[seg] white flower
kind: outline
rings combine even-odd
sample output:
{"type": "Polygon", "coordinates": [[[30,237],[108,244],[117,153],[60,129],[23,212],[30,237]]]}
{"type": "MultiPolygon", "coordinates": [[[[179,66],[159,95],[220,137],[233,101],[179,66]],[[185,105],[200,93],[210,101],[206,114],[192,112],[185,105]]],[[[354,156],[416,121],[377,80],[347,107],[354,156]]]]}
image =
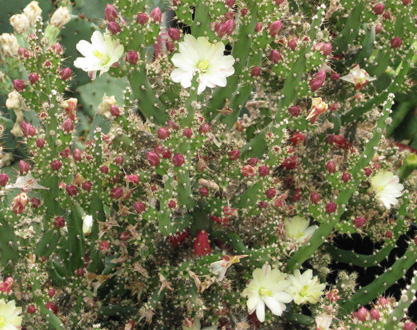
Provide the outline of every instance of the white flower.
{"type": "Polygon", "coordinates": [[[16,307],[14,299],[6,303],[5,299],[0,299],[0,330],[17,330],[21,328],[22,320],[22,316],[19,316],[23,309],[20,307],[16,307]]]}
{"type": "Polygon", "coordinates": [[[404,187],[403,185],[399,183],[399,177],[395,175],[389,171],[381,171],[370,179],[371,188],[376,194],[377,199],[381,201],[387,209],[391,209],[391,205],[396,205],[398,202],[397,198],[399,198],[402,194],[404,187]]]}
{"type": "Polygon", "coordinates": [[[198,94],[202,93],[206,87],[213,88],[217,86],[225,87],[227,83],[226,77],[231,76],[235,71],[233,67],[235,60],[231,55],[225,56],[224,53],[225,48],[224,44],[220,41],[214,44],[210,43],[205,37],[200,37],[196,39],[192,35],[188,34],[184,36],[184,41],[179,43],[179,52],[172,57],[173,64],[177,67],[171,74],[171,78],[174,82],[181,83],[182,87],[187,88],[191,87],[193,77],[197,71],[199,75],[197,80],[199,83],[198,90],[198,94]]]}
{"type": "Polygon", "coordinates": [[[12,26],[13,26],[14,30],[15,33],[19,34],[23,33],[27,31],[29,27],[29,20],[25,15],[21,14],[17,14],[10,17],[9,21],[12,26]]]}
{"type": "Polygon", "coordinates": [[[364,70],[362,68],[361,70],[359,65],[356,65],[355,67],[350,70],[349,74],[340,78],[341,79],[354,84],[355,89],[359,90],[363,89],[368,82],[376,80],[376,78],[370,78],[369,74],[364,70]]]}
{"type": "Polygon", "coordinates": [[[83,220],[83,225],[82,229],[85,236],[87,236],[91,234],[91,232],[93,224],[93,217],[90,215],[85,215],[84,219],[83,220]]]}
{"type": "Polygon", "coordinates": [[[36,18],[41,15],[42,11],[38,4],[38,1],[33,1],[29,3],[23,10],[24,15],[27,17],[31,25],[34,25],[36,21],[36,18]]]}
{"type": "Polygon", "coordinates": [[[289,275],[290,286],[286,290],[292,297],[295,303],[299,305],[306,303],[316,304],[319,300],[322,295],[326,285],[324,284],[320,284],[319,280],[317,276],[313,277],[312,269],[307,269],[302,275],[298,269],[294,271],[293,275],[289,275]]]}
{"type": "Polygon", "coordinates": [[[329,330],[332,322],[332,316],[331,314],[323,313],[316,317],[316,320],[317,330],[329,330]]]}
{"type": "Polygon", "coordinates": [[[305,242],[314,232],[317,228],[316,224],[309,227],[310,221],[300,216],[295,216],[292,218],[284,220],[284,223],[287,237],[288,237],[298,242],[305,242]]]}
{"type": "Polygon", "coordinates": [[[15,57],[18,53],[19,45],[17,40],[15,36],[7,33],[3,33],[0,37],[1,49],[1,53],[2,53],[6,56],[15,57]]]}
{"type": "Polygon", "coordinates": [[[271,266],[265,264],[262,269],[258,268],[253,271],[253,280],[248,285],[242,293],[242,295],[248,297],[247,305],[250,314],[256,310],[256,316],[260,322],[264,322],[265,318],[265,303],[274,314],[280,316],[286,308],[284,303],[289,303],[292,299],[290,295],[285,292],[290,283],[287,279],[287,275],[282,273],[277,269],[271,270],[271,266]]]}
{"type": "Polygon", "coordinates": [[[59,7],[54,13],[51,18],[51,24],[52,24],[60,28],[61,28],[71,20],[70,14],[68,8],[66,7],[59,7]]]}
{"type": "Polygon", "coordinates": [[[6,101],[6,107],[9,109],[19,109],[21,106],[22,101],[22,97],[20,93],[19,93],[15,90],[14,90],[8,94],[8,98],[6,101]]]}
{"type": "Polygon", "coordinates": [[[328,107],[328,106],[320,97],[318,98],[312,98],[312,108],[306,119],[309,120],[314,123],[318,117],[318,116],[327,111],[328,107]]]}
{"type": "Polygon", "coordinates": [[[74,63],[75,67],[79,68],[89,73],[91,78],[95,80],[96,72],[100,70],[100,74],[108,71],[112,65],[118,61],[123,54],[124,48],[117,40],[113,40],[110,35],[104,34],[96,30],[91,37],[91,43],[84,40],[79,41],[76,46],[77,50],[85,57],[78,57],[74,63]]]}
{"type": "Polygon", "coordinates": [[[241,258],[247,257],[244,255],[239,255],[233,256],[223,255],[222,260],[211,263],[209,267],[211,272],[218,276],[218,280],[221,281],[223,280],[227,270],[231,265],[240,261],[240,257],[241,258]]]}
{"type": "Polygon", "coordinates": [[[16,182],[15,184],[8,185],[5,187],[6,189],[19,188],[28,191],[36,189],[44,189],[48,190],[49,188],[39,185],[33,177],[31,173],[30,172],[24,176],[21,176],[17,177],[16,182]]]}
{"type": "Polygon", "coordinates": [[[184,330],[217,330],[217,326],[212,326],[201,329],[201,324],[199,319],[197,318],[196,318],[192,321],[190,318],[190,322],[187,322],[187,326],[184,325],[182,328],[184,330]],[[188,326],[189,325],[191,326],[188,326]]]}

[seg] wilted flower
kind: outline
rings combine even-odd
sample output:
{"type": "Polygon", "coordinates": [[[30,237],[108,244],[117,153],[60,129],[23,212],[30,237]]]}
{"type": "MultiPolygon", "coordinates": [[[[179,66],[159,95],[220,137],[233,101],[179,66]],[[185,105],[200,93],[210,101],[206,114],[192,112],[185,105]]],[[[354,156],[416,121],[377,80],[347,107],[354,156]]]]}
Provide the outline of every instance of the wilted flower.
{"type": "Polygon", "coordinates": [[[22,97],[20,93],[15,90],[14,90],[8,94],[8,97],[6,101],[6,107],[9,109],[17,109],[21,107],[22,101],[22,97]]]}
{"type": "Polygon", "coordinates": [[[42,11],[38,4],[38,1],[33,1],[29,3],[23,10],[24,15],[27,17],[31,25],[34,25],[36,21],[36,18],[41,15],[42,11]]]}
{"type": "Polygon", "coordinates": [[[284,220],[284,223],[287,237],[288,237],[298,242],[303,242],[311,236],[317,228],[316,224],[309,227],[310,221],[300,216],[295,216],[291,218],[284,220]]]}
{"type": "Polygon", "coordinates": [[[231,265],[240,261],[240,258],[244,258],[246,256],[244,255],[239,255],[233,256],[223,255],[222,260],[211,263],[209,269],[210,267],[211,272],[218,276],[218,280],[221,281],[223,280],[227,270],[231,265]]]}
{"type": "Polygon", "coordinates": [[[201,329],[201,324],[199,319],[197,318],[193,319],[195,320],[187,320],[186,325],[185,325],[181,328],[184,330],[215,330],[219,327],[215,326],[212,326],[201,329]]]}
{"type": "Polygon", "coordinates": [[[382,171],[372,177],[370,181],[371,185],[371,189],[376,193],[376,197],[382,202],[387,209],[390,209],[392,205],[396,205],[398,202],[397,198],[399,198],[402,194],[404,187],[403,185],[399,183],[399,177],[393,174],[393,172],[387,171],[382,171]]]}
{"type": "Polygon", "coordinates": [[[74,61],[74,66],[87,72],[92,79],[95,79],[97,70],[102,74],[108,71],[112,65],[118,61],[123,54],[124,50],[123,46],[119,44],[117,40],[113,40],[110,35],[104,34],[96,30],[91,37],[91,43],[84,40],[79,41],[76,46],[77,50],[85,57],[79,57],[74,61]]]}
{"type": "Polygon", "coordinates": [[[63,6],[61,7],[59,7],[54,13],[51,18],[51,24],[52,24],[60,28],[61,28],[71,20],[70,14],[68,8],[63,6]]]}
{"type": "Polygon", "coordinates": [[[317,276],[313,277],[312,269],[307,269],[302,275],[299,270],[295,270],[293,275],[289,275],[290,284],[286,291],[291,294],[292,298],[297,305],[308,303],[315,304],[319,301],[319,297],[323,295],[323,291],[327,285],[323,284],[320,284],[319,280],[317,276]]]}
{"type": "Polygon", "coordinates": [[[306,119],[309,120],[314,123],[318,117],[320,115],[326,111],[327,111],[328,107],[328,105],[324,102],[323,102],[322,98],[318,97],[320,98],[313,98],[312,101],[312,108],[306,119]]]}
{"type": "Polygon", "coordinates": [[[25,191],[28,191],[36,189],[49,189],[49,188],[39,185],[33,177],[31,173],[30,172],[25,175],[26,176],[21,176],[17,177],[15,184],[8,185],[7,184],[6,189],[19,188],[25,191]]]}
{"type": "Polygon", "coordinates": [[[285,291],[291,283],[287,279],[287,275],[282,273],[277,269],[271,270],[271,266],[265,264],[262,269],[258,268],[253,271],[253,279],[242,293],[242,295],[248,297],[247,306],[251,315],[256,309],[256,316],[260,322],[264,322],[265,318],[265,304],[269,307],[273,314],[280,316],[285,309],[285,303],[289,303],[292,299],[290,295],[285,291]]]}
{"type": "Polygon", "coordinates": [[[27,31],[29,27],[29,20],[25,15],[21,14],[17,14],[10,17],[9,21],[12,26],[13,26],[14,30],[15,33],[20,34],[21,34],[27,31]]]}
{"type": "Polygon", "coordinates": [[[316,317],[316,322],[317,330],[329,330],[332,322],[332,316],[331,314],[323,313],[316,317]]]}
{"type": "Polygon", "coordinates": [[[181,83],[182,87],[187,88],[191,87],[193,77],[197,71],[198,75],[197,81],[199,82],[198,93],[202,93],[206,87],[213,88],[217,86],[225,87],[227,83],[226,77],[231,76],[234,72],[233,64],[235,60],[231,55],[225,56],[224,54],[225,46],[221,41],[214,44],[210,43],[205,37],[200,37],[196,39],[193,35],[188,34],[184,36],[184,41],[179,43],[179,52],[172,57],[172,61],[177,68],[171,73],[171,77],[174,82],[181,83]]]}
{"type": "Polygon", "coordinates": [[[7,33],[3,33],[0,37],[1,49],[0,48],[1,53],[7,56],[13,57],[17,55],[19,49],[19,45],[15,36],[7,33]]]}
{"type": "Polygon", "coordinates": [[[7,302],[3,299],[0,299],[0,329],[9,330],[17,330],[21,328],[22,320],[22,316],[19,316],[23,309],[20,307],[16,307],[15,301],[13,300],[7,302]]]}
{"type": "Polygon", "coordinates": [[[348,74],[340,78],[341,79],[354,84],[354,88],[358,90],[360,90],[364,88],[364,87],[368,82],[376,80],[376,78],[370,78],[369,74],[364,70],[362,68],[361,70],[359,65],[356,65],[348,74]]]}

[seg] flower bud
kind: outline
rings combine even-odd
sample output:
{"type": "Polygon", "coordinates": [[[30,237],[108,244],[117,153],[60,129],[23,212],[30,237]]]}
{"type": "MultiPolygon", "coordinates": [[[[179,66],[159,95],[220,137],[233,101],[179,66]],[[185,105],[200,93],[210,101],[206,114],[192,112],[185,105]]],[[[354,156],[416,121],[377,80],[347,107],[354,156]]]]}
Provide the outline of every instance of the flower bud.
{"type": "Polygon", "coordinates": [[[73,196],[77,195],[78,191],[78,189],[75,185],[71,184],[66,186],[66,192],[67,192],[69,196],[73,196]]]}
{"type": "Polygon", "coordinates": [[[109,169],[108,166],[104,165],[100,168],[100,170],[103,174],[107,174],[109,173],[109,169]]]}
{"type": "Polygon", "coordinates": [[[13,212],[17,214],[22,214],[24,211],[29,201],[28,197],[26,193],[20,193],[13,199],[12,206],[13,212]]]}
{"type": "Polygon", "coordinates": [[[168,33],[169,36],[172,40],[177,41],[180,39],[181,34],[179,30],[175,28],[169,28],[168,33]]]}
{"type": "Polygon", "coordinates": [[[342,181],[346,183],[350,181],[351,180],[351,176],[348,172],[344,172],[342,175],[341,180],[342,178],[342,181]]]}
{"type": "Polygon", "coordinates": [[[50,288],[48,291],[48,295],[51,299],[55,294],[56,293],[54,289],[50,288]]]}
{"type": "Polygon", "coordinates": [[[55,53],[60,54],[64,51],[63,50],[61,44],[58,42],[55,43],[55,44],[51,46],[51,48],[55,53]]]}
{"type": "Polygon", "coordinates": [[[162,19],[162,15],[161,11],[159,7],[154,8],[151,12],[150,15],[150,16],[154,21],[160,23],[162,19]]]}
{"type": "Polygon", "coordinates": [[[105,10],[104,16],[107,21],[111,22],[115,21],[118,17],[118,14],[116,9],[113,5],[109,4],[107,4],[105,10]]]}
{"type": "Polygon", "coordinates": [[[178,167],[182,166],[185,162],[185,160],[182,154],[180,153],[178,153],[173,156],[173,162],[174,166],[178,167]]]}
{"type": "Polygon", "coordinates": [[[361,321],[364,322],[366,321],[368,314],[367,308],[363,307],[358,310],[358,311],[354,313],[356,318],[361,321]]]}
{"type": "Polygon", "coordinates": [[[244,177],[251,177],[256,175],[255,170],[251,165],[246,165],[242,168],[241,172],[244,177]]]}
{"type": "Polygon", "coordinates": [[[41,205],[41,201],[37,198],[33,197],[31,200],[31,207],[35,209],[39,208],[41,205]]]}
{"type": "Polygon", "coordinates": [[[126,56],[126,60],[129,64],[136,65],[139,59],[138,53],[135,51],[131,50],[131,52],[130,50],[126,56]]]}
{"type": "Polygon", "coordinates": [[[289,112],[291,116],[296,117],[300,115],[301,111],[301,109],[297,106],[292,106],[289,108],[289,112]]]}
{"type": "Polygon", "coordinates": [[[207,187],[201,187],[199,191],[201,196],[206,197],[209,195],[209,191],[207,187]]]}
{"type": "Polygon", "coordinates": [[[392,38],[390,42],[391,46],[391,47],[395,49],[400,47],[402,44],[402,39],[398,37],[394,37],[396,38],[392,38]]]}
{"type": "Polygon", "coordinates": [[[320,48],[321,53],[325,56],[326,56],[330,55],[332,51],[332,47],[331,43],[324,43],[320,48]]]}
{"type": "Polygon", "coordinates": [[[136,19],[136,21],[138,24],[143,25],[147,23],[149,19],[148,15],[145,13],[139,13],[136,19]]]}
{"type": "Polygon", "coordinates": [[[30,314],[35,314],[36,312],[36,307],[33,305],[29,305],[27,308],[27,312],[30,314]]]}
{"type": "Polygon", "coordinates": [[[56,305],[54,303],[50,302],[48,302],[45,306],[48,310],[52,311],[55,315],[56,314],[58,313],[58,309],[56,305]]]}
{"type": "Polygon", "coordinates": [[[54,25],[60,28],[61,28],[68,23],[71,19],[71,18],[68,7],[62,6],[58,8],[53,14],[50,21],[52,25],[54,25]]]}
{"type": "Polygon", "coordinates": [[[51,169],[55,171],[58,171],[62,166],[62,162],[59,160],[55,160],[51,162],[51,169]]]}
{"type": "Polygon", "coordinates": [[[272,62],[276,64],[277,63],[281,61],[282,60],[282,56],[279,51],[274,49],[274,50],[271,51],[270,56],[271,57],[269,57],[272,62]]]}
{"type": "Polygon", "coordinates": [[[76,148],[74,148],[73,152],[73,156],[74,160],[78,162],[82,160],[82,153],[80,149],[76,148]]]}
{"type": "Polygon", "coordinates": [[[203,230],[200,230],[197,234],[193,244],[193,249],[194,255],[200,256],[204,256],[210,254],[211,250],[210,243],[208,239],[208,235],[207,231],[203,230]]]}
{"type": "Polygon", "coordinates": [[[124,179],[124,181],[131,183],[132,183],[136,184],[140,182],[140,177],[137,175],[134,174],[130,175],[126,175],[124,179]]]}
{"type": "Polygon", "coordinates": [[[205,134],[209,132],[210,130],[210,125],[207,123],[205,123],[201,125],[200,124],[199,131],[201,134],[205,134]]]}
{"type": "Polygon", "coordinates": [[[326,204],[326,213],[327,213],[331,214],[336,212],[337,208],[337,206],[334,202],[330,202],[326,204]]]}
{"type": "Polygon", "coordinates": [[[379,4],[374,5],[373,10],[372,8],[373,12],[377,15],[381,15],[384,11],[385,9],[385,5],[381,3],[377,3],[379,4]]]}
{"type": "Polygon", "coordinates": [[[279,33],[282,28],[282,22],[279,20],[277,20],[270,24],[269,29],[269,34],[274,37],[275,36],[279,33]]]}
{"type": "Polygon", "coordinates": [[[36,146],[41,149],[44,147],[46,142],[42,139],[38,139],[36,142],[36,146]]]}
{"type": "Polygon", "coordinates": [[[292,38],[292,39],[288,41],[287,45],[291,50],[295,50],[297,46],[297,40],[296,38],[292,38]]]}
{"type": "Polygon", "coordinates": [[[366,222],[366,219],[363,217],[358,217],[353,220],[353,222],[355,227],[358,228],[362,227],[366,222]]]}
{"type": "Polygon", "coordinates": [[[36,135],[36,129],[31,125],[23,121],[20,124],[20,126],[22,130],[25,137],[34,136],[36,135]]]}
{"type": "Polygon", "coordinates": [[[367,166],[364,170],[364,172],[365,176],[370,177],[368,176],[372,175],[372,169],[368,167],[367,166]]]}
{"type": "Polygon", "coordinates": [[[239,159],[240,155],[240,151],[236,149],[233,150],[229,152],[228,151],[228,156],[229,160],[233,161],[239,159]]]}
{"type": "Polygon", "coordinates": [[[260,76],[261,72],[261,68],[257,66],[253,66],[250,73],[252,75],[250,76],[256,77],[260,76]]]}
{"type": "Polygon", "coordinates": [[[38,82],[39,81],[39,77],[38,74],[34,73],[30,73],[32,74],[29,74],[29,80],[31,84],[34,84],[38,82]]]}
{"type": "Polygon", "coordinates": [[[101,242],[99,247],[100,251],[105,252],[109,250],[110,246],[110,244],[106,241],[101,241],[101,242]]]}
{"type": "Polygon", "coordinates": [[[137,201],[134,205],[134,207],[137,213],[142,213],[146,211],[146,205],[140,201],[137,201]]]}
{"type": "Polygon", "coordinates": [[[312,91],[316,91],[317,90],[324,84],[326,77],[326,71],[322,70],[321,70],[314,75],[309,84],[312,91]]]}
{"type": "Polygon", "coordinates": [[[17,14],[10,17],[9,21],[12,26],[13,26],[14,32],[14,33],[19,34],[21,34],[27,31],[29,27],[29,21],[27,17],[23,14],[17,14]]]}
{"type": "Polygon", "coordinates": [[[110,193],[110,197],[114,199],[118,199],[122,197],[123,195],[123,188],[117,187],[113,188],[112,188],[110,193]]]}
{"type": "Polygon", "coordinates": [[[19,92],[21,92],[25,90],[26,86],[24,81],[20,79],[15,79],[13,82],[14,88],[19,92]]]}
{"type": "Polygon", "coordinates": [[[330,173],[335,173],[336,171],[336,165],[333,161],[329,161],[326,165],[326,170],[330,173]]]}
{"type": "Polygon", "coordinates": [[[92,188],[92,183],[90,181],[86,181],[84,182],[83,182],[82,186],[83,190],[88,191],[90,191],[92,188]]]}
{"type": "Polygon", "coordinates": [[[166,139],[170,136],[170,132],[167,128],[163,127],[161,127],[160,129],[159,127],[157,134],[158,134],[158,138],[162,139],[166,139]]]}
{"type": "Polygon", "coordinates": [[[120,25],[116,22],[110,22],[108,25],[108,29],[114,36],[114,34],[118,34],[121,30],[121,29],[120,25]]]}
{"type": "Polygon", "coordinates": [[[0,175],[0,186],[6,186],[7,182],[8,184],[9,179],[8,175],[4,173],[3,173],[1,174],[0,175]]]}
{"type": "Polygon", "coordinates": [[[403,330],[415,330],[416,328],[416,324],[414,322],[408,321],[410,322],[405,322],[403,326],[403,330]]]}
{"type": "Polygon", "coordinates": [[[69,118],[65,120],[62,125],[62,128],[65,132],[70,133],[74,128],[74,126],[73,121],[69,118]]]}
{"type": "Polygon", "coordinates": [[[151,166],[158,166],[160,162],[160,159],[156,152],[152,152],[154,151],[149,151],[146,156],[148,161],[149,162],[151,166]]]}
{"type": "Polygon", "coordinates": [[[116,117],[120,116],[120,112],[119,108],[115,105],[111,105],[110,107],[110,111],[111,115],[114,115],[112,116],[116,117]]]}
{"type": "Polygon", "coordinates": [[[236,0],[225,0],[225,4],[230,7],[233,7],[235,4],[236,0]]]}
{"type": "Polygon", "coordinates": [[[255,166],[258,164],[258,158],[254,157],[255,158],[250,158],[247,162],[248,165],[255,166]]]}
{"type": "Polygon", "coordinates": [[[273,199],[276,195],[276,189],[272,188],[269,188],[265,193],[266,197],[269,199],[273,199]]]}
{"type": "Polygon", "coordinates": [[[70,68],[68,67],[60,71],[60,75],[61,79],[65,81],[66,80],[68,80],[71,76],[72,72],[70,68]]]}
{"type": "Polygon", "coordinates": [[[193,134],[192,130],[189,128],[185,128],[183,131],[183,136],[188,137],[186,138],[191,138],[193,134]]]}
{"type": "Polygon", "coordinates": [[[310,201],[314,204],[318,204],[321,199],[319,194],[316,192],[312,192],[310,196],[310,201]]]}
{"type": "Polygon", "coordinates": [[[405,6],[411,3],[412,0],[402,0],[403,5],[405,6]]]}
{"type": "Polygon", "coordinates": [[[258,22],[255,27],[255,32],[259,32],[262,31],[263,26],[262,22],[258,22]]]}
{"type": "Polygon", "coordinates": [[[264,165],[258,168],[258,172],[261,177],[263,177],[269,175],[270,171],[268,166],[264,165]]]}
{"type": "Polygon", "coordinates": [[[24,175],[28,173],[31,169],[29,165],[26,162],[22,160],[20,160],[19,163],[19,169],[20,175],[24,175]]]}
{"type": "Polygon", "coordinates": [[[340,76],[338,73],[334,72],[333,71],[330,75],[330,77],[331,81],[335,81],[339,80],[340,76]]]}
{"type": "Polygon", "coordinates": [[[168,204],[168,207],[171,208],[176,208],[177,204],[175,200],[170,200],[168,204]]]}
{"type": "Polygon", "coordinates": [[[387,20],[390,20],[391,16],[391,12],[389,11],[387,11],[383,13],[383,18],[387,20]]]}
{"type": "Polygon", "coordinates": [[[78,277],[83,277],[85,274],[85,272],[83,268],[80,268],[76,270],[75,275],[78,277]]]}

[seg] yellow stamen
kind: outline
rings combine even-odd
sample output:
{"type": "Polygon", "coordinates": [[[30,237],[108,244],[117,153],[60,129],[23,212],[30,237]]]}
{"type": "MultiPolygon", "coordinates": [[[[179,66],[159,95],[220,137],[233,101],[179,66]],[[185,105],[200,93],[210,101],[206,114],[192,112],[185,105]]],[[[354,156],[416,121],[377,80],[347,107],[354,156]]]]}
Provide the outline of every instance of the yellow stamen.
{"type": "Polygon", "coordinates": [[[206,60],[202,60],[198,62],[197,67],[200,71],[202,73],[204,73],[208,70],[209,64],[210,63],[206,60]]]}

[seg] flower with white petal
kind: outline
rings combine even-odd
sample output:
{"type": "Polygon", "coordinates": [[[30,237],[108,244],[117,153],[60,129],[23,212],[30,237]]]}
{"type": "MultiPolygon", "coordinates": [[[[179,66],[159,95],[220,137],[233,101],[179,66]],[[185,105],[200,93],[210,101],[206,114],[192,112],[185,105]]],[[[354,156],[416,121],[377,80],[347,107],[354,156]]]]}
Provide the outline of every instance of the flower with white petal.
{"type": "Polygon", "coordinates": [[[295,216],[288,219],[288,218],[284,220],[284,224],[286,232],[287,237],[298,242],[304,242],[309,239],[314,232],[318,227],[315,225],[310,226],[310,221],[300,216],[295,216]]]}
{"type": "Polygon", "coordinates": [[[25,191],[28,191],[36,189],[44,189],[49,190],[49,188],[39,185],[33,177],[31,173],[30,172],[24,176],[18,176],[15,183],[13,184],[8,185],[4,188],[8,189],[19,188],[25,191]]]}
{"type": "Polygon", "coordinates": [[[218,280],[221,281],[223,280],[227,270],[231,265],[240,261],[240,259],[246,257],[245,255],[239,255],[233,256],[223,255],[222,260],[211,263],[209,267],[211,272],[218,276],[218,280]]]}
{"type": "Polygon", "coordinates": [[[395,175],[390,171],[381,171],[369,180],[371,184],[371,188],[376,194],[376,198],[383,203],[386,208],[390,209],[392,205],[396,205],[398,202],[397,198],[401,197],[404,186],[399,183],[399,177],[395,175]]]}
{"type": "Polygon", "coordinates": [[[90,215],[85,215],[83,219],[83,225],[82,229],[85,236],[89,236],[91,233],[92,228],[93,224],[93,217],[90,215]]]}
{"type": "Polygon", "coordinates": [[[39,5],[38,1],[32,1],[23,9],[23,13],[28,19],[31,25],[34,25],[36,21],[36,18],[41,15],[42,11],[42,10],[39,6],[39,5]]]}
{"type": "Polygon", "coordinates": [[[302,275],[298,269],[294,271],[293,275],[289,275],[290,284],[286,291],[290,294],[295,303],[299,305],[306,303],[316,304],[319,300],[322,295],[324,290],[326,286],[325,284],[321,284],[317,276],[313,276],[312,270],[308,268],[302,275]]]}
{"type": "Polygon", "coordinates": [[[253,278],[242,293],[243,296],[248,298],[247,305],[250,314],[256,311],[256,316],[260,322],[265,322],[265,304],[269,308],[274,315],[281,316],[286,307],[285,304],[292,301],[291,295],[284,291],[289,287],[290,283],[287,279],[287,275],[281,272],[277,269],[271,269],[271,265],[265,264],[262,269],[258,268],[253,271],[253,278]]]}
{"type": "Polygon", "coordinates": [[[322,313],[315,318],[316,322],[317,330],[329,330],[332,322],[332,315],[327,313],[322,313]]]}
{"type": "Polygon", "coordinates": [[[6,101],[6,107],[9,109],[19,109],[21,106],[23,102],[23,99],[20,93],[19,93],[15,90],[14,90],[8,94],[8,97],[6,101]]]}
{"type": "Polygon", "coordinates": [[[74,61],[74,66],[88,72],[91,78],[95,79],[97,70],[102,74],[108,71],[112,65],[119,61],[124,52],[124,48],[118,41],[113,39],[110,35],[104,34],[96,30],[91,37],[91,43],[84,40],[79,41],[76,46],[77,50],[85,57],[79,57],[74,61]]]}
{"type": "Polygon", "coordinates": [[[306,119],[311,121],[313,124],[316,120],[320,115],[328,110],[328,106],[320,97],[318,98],[312,98],[312,107],[306,119]]]}
{"type": "Polygon", "coordinates": [[[196,38],[189,34],[184,36],[184,41],[179,43],[179,52],[172,57],[173,64],[177,67],[171,74],[171,79],[177,83],[181,83],[182,87],[187,88],[191,87],[193,76],[198,73],[197,83],[199,83],[198,90],[198,94],[202,93],[207,87],[212,88],[218,86],[225,87],[227,83],[227,77],[231,76],[235,71],[233,67],[235,60],[231,55],[224,56],[225,45],[220,41],[216,43],[210,43],[205,36],[196,38]]]}
{"type": "Polygon", "coordinates": [[[216,326],[212,326],[201,329],[201,323],[199,319],[197,318],[193,319],[195,320],[189,319],[187,320],[186,325],[185,325],[181,328],[184,330],[217,330],[218,327],[216,326]]]}
{"type": "Polygon", "coordinates": [[[17,40],[15,36],[11,34],[5,33],[3,33],[0,37],[0,45],[1,43],[0,53],[5,54],[3,55],[13,57],[18,55],[19,45],[17,40]]]}
{"type": "Polygon", "coordinates": [[[6,302],[4,299],[0,299],[0,330],[16,330],[21,329],[22,320],[22,316],[20,316],[22,309],[21,307],[16,307],[15,301],[13,300],[6,302]]]}
{"type": "Polygon", "coordinates": [[[356,65],[355,67],[350,70],[349,74],[346,75],[340,78],[341,79],[348,82],[353,83],[355,89],[359,90],[363,89],[368,82],[376,80],[376,78],[371,78],[370,76],[365,70],[361,69],[359,65],[356,65]]]}
{"type": "Polygon", "coordinates": [[[13,27],[15,33],[19,34],[23,33],[27,31],[29,27],[29,20],[25,15],[21,14],[17,14],[10,17],[9,21],[10,23],[13,27]]]}
{"type": "Polygon", "coordinates": [[[61,6],[55,11],[51,18],[51,24],[61,28],[71,20],[71,19],[68,7],[61,6]]]}

